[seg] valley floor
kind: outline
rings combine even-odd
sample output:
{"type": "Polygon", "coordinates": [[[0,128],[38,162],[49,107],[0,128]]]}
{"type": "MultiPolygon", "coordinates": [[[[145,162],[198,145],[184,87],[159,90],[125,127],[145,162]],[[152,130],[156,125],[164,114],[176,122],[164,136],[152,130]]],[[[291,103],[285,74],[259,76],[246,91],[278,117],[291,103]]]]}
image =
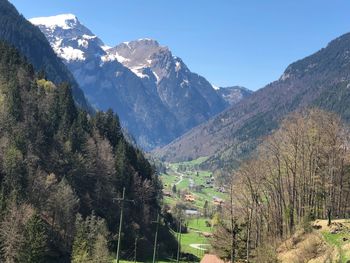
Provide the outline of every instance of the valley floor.
{"type": "MultiPolygon", "coordinates": [[[[208,238],[212,235],[212,220],[209,215],[213,216],[216,212],[217,208],[226,197],[225,189],[216,184],[211,172],[199,169],[199,165],[207,159],[204,157],[189,162],[173,163],[167,163],[167,173],[160,176],[164,189],[164,203],[172,208],[180,204],[183,208],[185,205],[185,222],[189,232],[181,234],[181,252],[191,254],[198,258],[199,260],[203,258],[204,254],[209,252],[210,247],[208,238]]],[[[175,232],[173,232],[174,236],[179,235],[175,232]]]]}

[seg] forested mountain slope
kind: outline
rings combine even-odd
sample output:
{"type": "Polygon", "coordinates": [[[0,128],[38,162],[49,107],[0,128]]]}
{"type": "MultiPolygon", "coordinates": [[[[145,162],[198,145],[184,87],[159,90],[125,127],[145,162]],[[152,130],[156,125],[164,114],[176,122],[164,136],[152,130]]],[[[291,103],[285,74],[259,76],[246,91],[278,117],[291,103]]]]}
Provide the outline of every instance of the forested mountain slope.
{"type": "Polygon", "coordinates": [[[38,28],[34,26],[21,15],[18,12],[13,5],[6,0],[0,0],[0,40],[4,40],[17,48],[20,52],[26,56],[29,61],[34,67],[36,71],[44,71],[48,79],[57,84],[63,82],[67,82],[71,84],[74,98],[79,105],[85,109],[91,109],[87,102],[81,89],[80,89],[73,76],[63,63],[54,52],[45,37],[38,28]]]}
{"type": "Polygon", "coordinates": [[[350,121],[350,91],[349,87],[350,79],[350,34],[346,34],[329,43],[327,47],[310,56],[291,64],[285,71],[281,78],[254,93],[229,109],[194,129],[155,153],[165,160],[175,161],[193,159],[203,156],[211,156],[206,164],[212,168],[225,167],[229,168],[236,165],[238,160],[250,153],[264,136],[268,135],[278,126],[280,121],[290,112],[304,108],[316,106],[339,114],[346,121],[350,121]]]}
{"type": "MultiPolygon", "coordinates": [[[[90,262],[97,262],[95,256],[108,256],[108,250],[115,251],[121,204],[116,198],[121,197],[122,189],[126,187],[126,198],[134,201],[124,203],[124,215],[127,219],[124,223],[122,231],[122,252],[134,244],[135,236],[139,237],[138,249],[143,257],[148,257],[154,236],[152,222],[155,218],[159,209],[158,196],[160,185],[153,169],[140,151],[134,148],[124,139],[118,118],[111,111],[97,113],[93,118],[75,106],[70,88],[66,85],[57,85],[35,74],[34,68],[25,61],[14,48],[0,41],[0,204],[1,208],[0,219],[0,262],[67,262],[84,258],[90,262]]],[[[160,253],[165,253],[173,239],[164,228],[160,226],[160,253]]]]}

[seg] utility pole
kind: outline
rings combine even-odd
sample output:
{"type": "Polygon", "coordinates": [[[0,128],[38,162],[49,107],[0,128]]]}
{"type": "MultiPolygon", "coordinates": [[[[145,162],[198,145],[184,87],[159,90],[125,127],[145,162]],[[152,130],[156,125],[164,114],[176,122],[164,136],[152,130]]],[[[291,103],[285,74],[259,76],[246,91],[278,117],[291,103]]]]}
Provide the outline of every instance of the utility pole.
{"type": "Polygon", "coordinates": [[[118,236],[117,253],[116,257],[117,263],[119,263],[119,256],[120,248],[121,232],[122,228],[123,214],[124,206],[125,192],[125,188],[124,186],[123,191],[122,199],[117,199],[121,201],[121,210],[119,226],[118,236]]]}
{"type": "Polygon", "coordinates": [[[123,191],[122,198],[118,198],[114,200],[121,201],[121,210],[119,226],[118,236],[117,253],[116,257],[117,263],[119,263],[120,252],[121,234],[123,218],[124,206],[124,202],[126,201],[131,202],[135,202],[132,200],[126,200],[125,197],[125,188],[124,186],[123,191]]]}
{"type": "Polygon", "coordinates": [[[158,234],[159,222],[160,224],[159,219],[160,221],[159,217],[159,213],[157,213],[157,221],[156,221],[152,223],[156,223],[156,230],[154,244],[153,259],[153,261],[151,262],[155,263],[156,256],[157,246],[157,240],[158,234]]]}
{"type": "Polygon", "coordinates": [[[136,236],[135,239],[135,247],[134,254],[135,252],[134,257],[134,263],[138,262],[137,261],[137,248],[138,236],[136,236]]]}
{"type": "Polygon", "coordinates": [[[179,234],[178,243],[177,258],[177,263],[179,263],[180,252],[181,248],[181,230],[182,232],[181,217],[179,220],[179,234]]]}

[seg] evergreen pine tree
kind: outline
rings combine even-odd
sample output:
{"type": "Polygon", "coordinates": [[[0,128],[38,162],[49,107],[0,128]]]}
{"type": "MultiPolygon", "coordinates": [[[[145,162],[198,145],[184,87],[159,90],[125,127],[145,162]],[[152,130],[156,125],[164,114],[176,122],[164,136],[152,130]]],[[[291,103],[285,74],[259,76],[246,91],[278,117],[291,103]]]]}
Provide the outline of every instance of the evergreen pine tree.
{"type": "Polygon", "coordinates": [[[47,237],[45,224],[36,212],[28,221],[25,227],[25,231],[24,242],[23,246],[21,250],[20,262],[34,263],[38,263],[45,262],[44,257],[46,252],[47,244],[47,237]]]}

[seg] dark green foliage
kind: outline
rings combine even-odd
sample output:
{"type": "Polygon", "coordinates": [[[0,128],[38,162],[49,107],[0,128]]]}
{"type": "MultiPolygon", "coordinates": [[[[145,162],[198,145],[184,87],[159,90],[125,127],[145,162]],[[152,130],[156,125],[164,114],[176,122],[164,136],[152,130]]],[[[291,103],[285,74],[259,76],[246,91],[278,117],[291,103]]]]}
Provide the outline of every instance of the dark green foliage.
{"type": "MultiPolygon", "coordinates": [[[[126,198],[134,200],[125,204],[124,215],[127,219],[123,227],[122,250],[131,247],[137,234],[140,238],[140,251],[148,249],[154,237],[154,227],[151,222],[155,219],[159,207],[158,198],[160,190],[160,183],[152,167],[141,152],[126,141],[121,130],[119,121],[112,111],[98,113],[92,117],[75,106],[70,87],[65,84],[57,86],[44,79],[36,79],[40,74],[35,75],[33,69],[15,50],[4,43],[0,42],[0,202],[2,209],[0,216],[0,223],[3,218],[9,218],[9,200],[15,200],[20,204],[30,205],[39,214],[27,223],[29,238],[33,239],[33,248],[22,253],[33,253],[30,257],[41,257],[41,241],[42,222],[46,227],[49,241],[45,247],[45,262],[69,261],[74,239],[74,223],[78,212],[82,215],[82,223],[89,219],[94,210],[95,216],[104,220],[106,226],[111,235],[98,236],[96,245],[87,249],[99,251],[108,243],[110,249],[116,250],[116,235],[120,213],[120,203],[113,201],[120,196],[124,186],[126,190],[126,198]]],[[[161,253],[165,252],[172,241],[165,227],[161,234],[164,238],[161,253]]],[[[26,231],[18,231],[20,236],[26,235],[26,231]]],[[[7,241],[5,237],[2,241],[5,246],[7,241]]],[[[13,254],[13,250],[9,250],[13,254]]]]}
{"type": "Polygon", "coordinates": [[[109,140],[113,148],[117,147],[118,140],[121,136],[121,128],[120,126],[118,117],[115,115],[111,109],[109,109],[106,113],[100,112],[96,113],[95,118],[95,123],[96,127],[99,132],[100,136],[109,140]]]}
{"type": "Polygon", "coordinates": [[[66,84],[64,84],[59,86],[57,90],[58,92],[58,97],[59,101],[58,103],[59,107],[57,112],[55,112],[59,115],[60,119],[60,126],[58,127],[61,131],[63,133],[67,133],[72,125],[74,121],[77,117],[77,110],[75,106],[70,87],[66,84]]]}
{"type": "Polygon", "coordinates": [[[46,226],[43,221],[38,214],[34,214],[28,221],[25,227],[24,239],[24,243],[21,251],[20,262],[35,263],[39,263],[44,262],[47,245],[47,230],[46,226]]]}
{"type": "Polygon", "coordinates": [[[25,170],[23,160],[23,154],[19,150],[12,146],[9,146],[5,151],[3,157],[3,171],[6,176],[3,180],[3,188],[5,189],[5,193],[10,193],[14,191],[19,194],[21,193],[24,194],[23,192],[25,188],[25,178],[24,180],[25,170]]]}
{"type": "Polygon", "coordinates": [[[19,87],[17,83],[9,83],[10,86],[7,92],[8,103],[9,107],[9,113],[13,118],[16,121],[20,121],[22,116],[21,101],[20,93],[19,91],[19,87]]]}

